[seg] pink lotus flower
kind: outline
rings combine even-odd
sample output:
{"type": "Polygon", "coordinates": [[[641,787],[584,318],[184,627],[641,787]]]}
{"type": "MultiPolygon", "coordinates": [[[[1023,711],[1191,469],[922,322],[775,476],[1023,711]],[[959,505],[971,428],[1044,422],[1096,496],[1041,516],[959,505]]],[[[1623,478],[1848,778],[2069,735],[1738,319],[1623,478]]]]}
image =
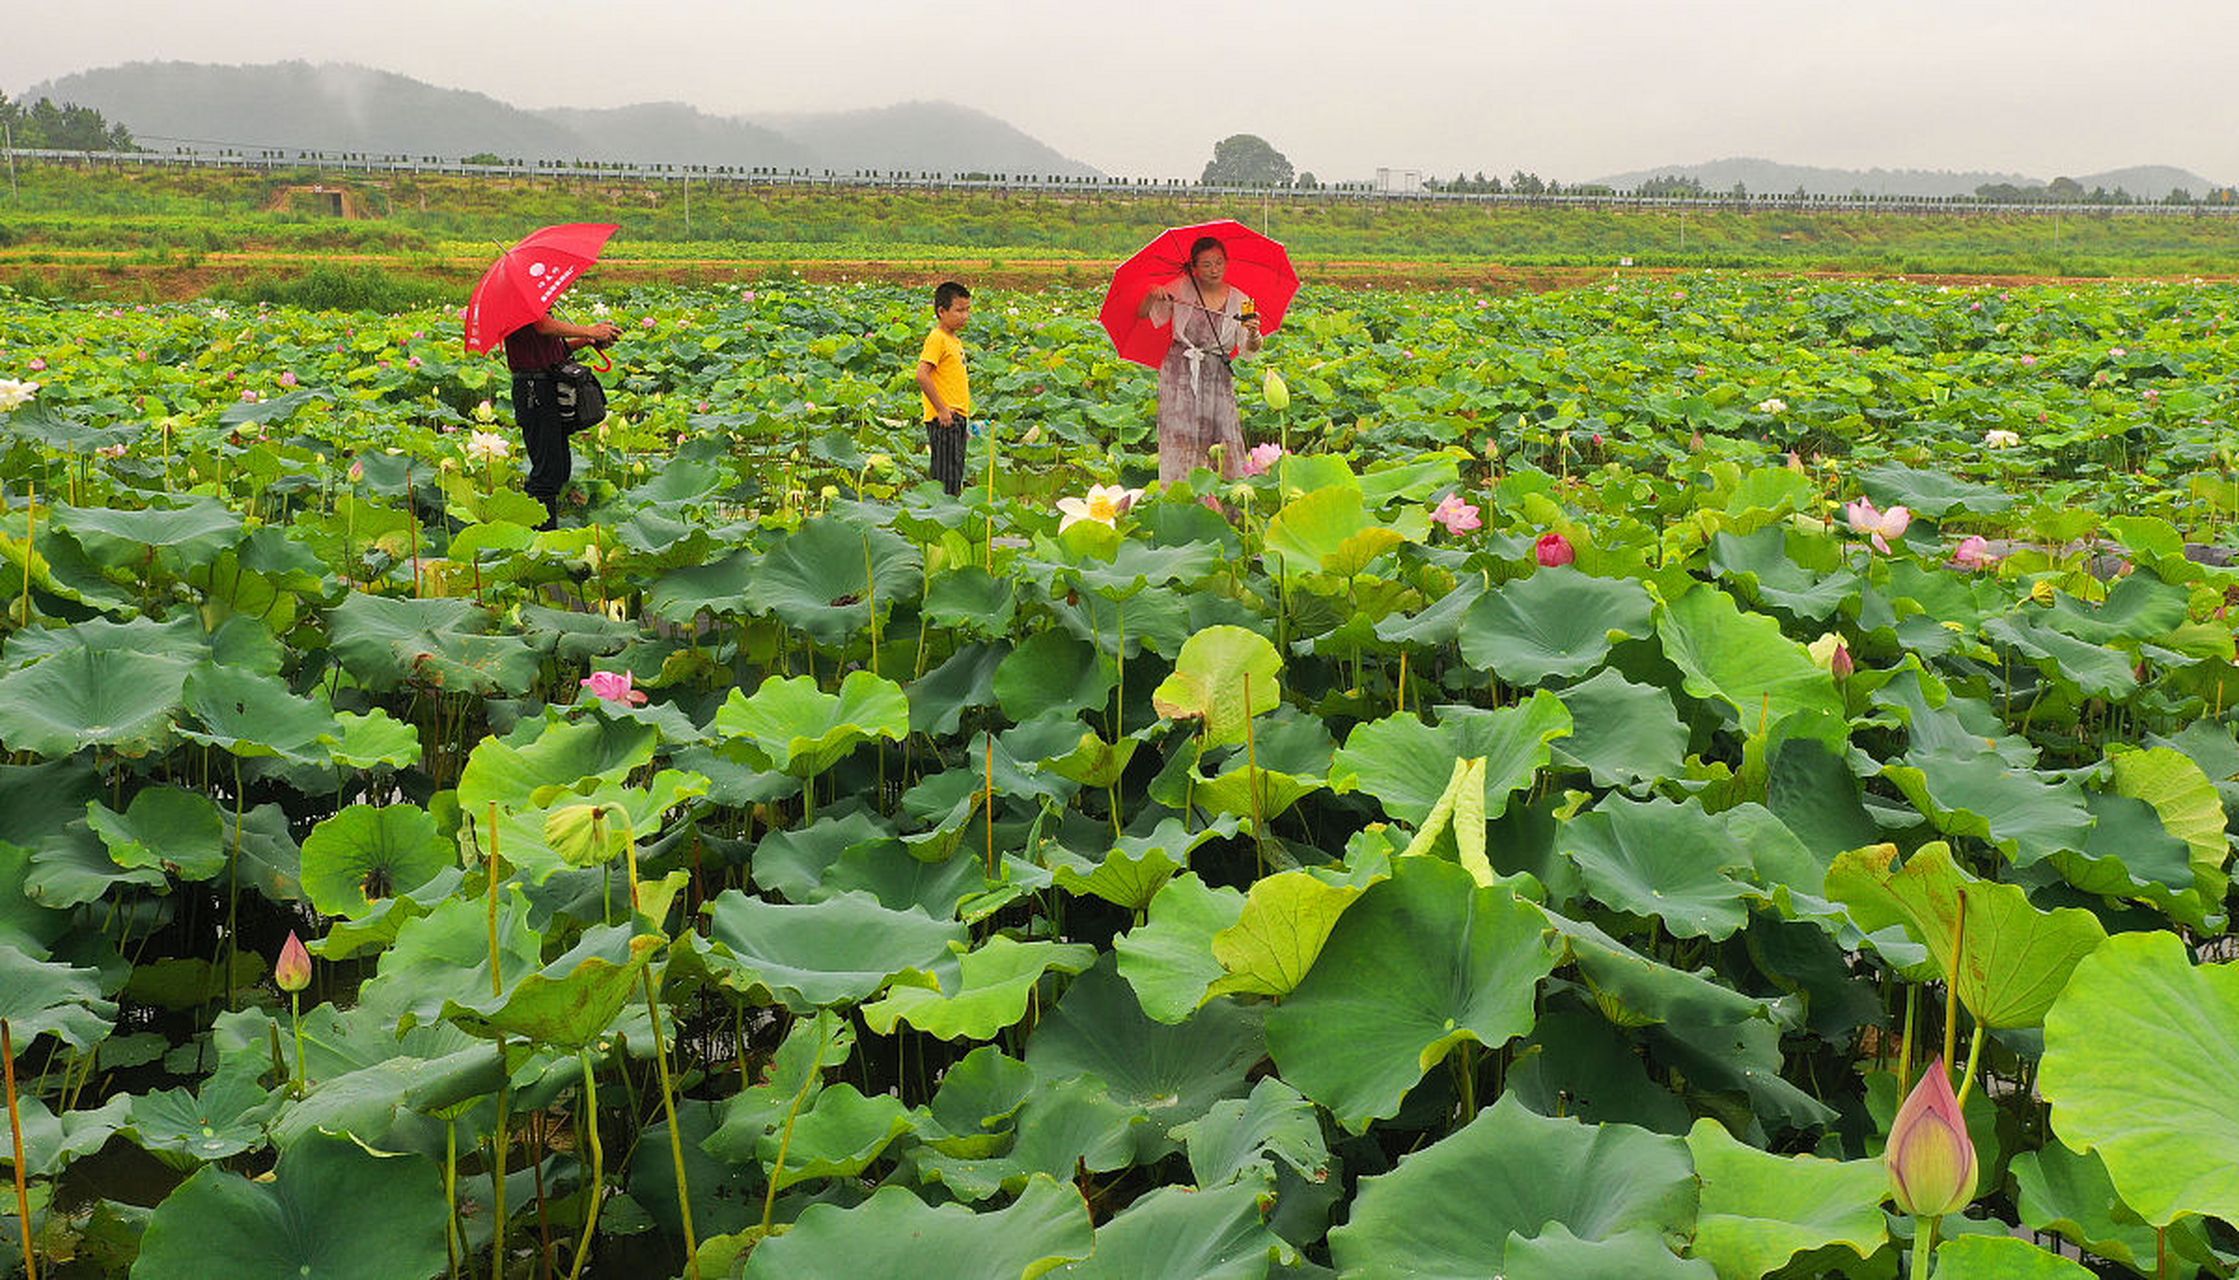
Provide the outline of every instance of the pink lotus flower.
{"type": "Polygon", "coordinates": [[[1962,541],[1952,554],[1951,563],[1954,567],[1971,571],[1979,571],[1992,568],[1998,563],[1999,557],[1989,551],[1987,541],[1981,535],[1971,535],[1962,541]]]}
{"type": "Polygon", "coordinates": [[[298,377],[292,370],[283,372],[279,379],[280,385],[287,387],[293,387],[298,385],[298,377]]]}
{"type": "Polygon", "coordinates": [[[42,358],[33,357],[28,363],[27,368],[33,372],[38,372],[45,371],[48,367],[47,362],[42,358]]]}
{"type": "Polygon", "coordinates": [[[1480,510],[1477,506],[1467,503],[1457,494],[1449,493],[1431,513],[1431,519],[1443,525],[1449,534],[1457,535],[1481,528],[1480,510]]]}
{"type": "Polygon", "coordinates": [[[741,302],[750,304],[756,301],[757,295],[755,290],[743,290],[741,296],[741,302]]]}
{"type": "Polygon", "coordinates": [[[1939,1055],[1904,1101],[1894,1119],[1884,1157],[1895,1202],[1902,1212],[1918,1217],[1938,1217],[1963,1209],[1974,1197],[1978,1176],[1977,1157],[1943,1060],[1939,1055]]]}
{"type": "Polygon", "coordinates": [[[1270,470],[1285,452],[1279,444],[1268,442],[1256,446],[1245,455],[1242,464],[1242,473],[1247,476],[1261,475],[1270,470]]]}
{"type": "Polygon", "coordinates": [[[1538,565],[1550,568],[1571,565],[1576,561],[1576,551],[1572,543],[1561,533],[1551,531],[1540,536],[1535,543],[1534,552],[1538,565]]]}
{"type": "Polygon", "coordinates": [[[2109,357],[2113,359],[2120,359],[2124,358],[2129,354],[2126,348],[2120,347],[2111,347],[2108,353],[2109,357]]]}
{"type": "Polygon", "coordinates": [[[293,993],[302,991],[308,986],[311,976],[311,958],[296,933],[291,931],[274,965],[273,974],[275,982],[282,991],[293,993]]]}
{"type": "Polygon", "coordinates": [[[243,403],[256,403],[260,398],[258,392],[253,389],[244,389],[241,393],[240,398],[243,403]]]}
{"type": "Polygon", "coordinates": [[[2149,403],[2157,402],[2160,397],[2158,390],[2150,389],[2143,392],[2143,398],[2149,403]]]}
{"type": "Polygon", "coordinates": [[[581,686],[588,689],[596,698],[632,706],[642,706],[648,702],[647,695],[633,688],[633,676],[628,672],[595,672],[580,682],[581,686]]]}
{"type": "Polygon", "coordinates": [[[658,323],[655,317],[648,316],[641,319],[641,327],[648,331],[654,330],[658,323]]]}
{"type": "Polygon", "coordinates": [[[408,366],[416,369],[422,366],[422,359],[416,355],[413,355],[408,358],[408,366]]]}
{"type": "Polygon", "coordinates": [[[1849,523],[1854,530],[1869,537],[1876,549],[1885,553],[1890,550],[1888,539],[1902,537],[1911,522],[1911,512],[1901,504],[1884,512],[1875,508],[1870,499],[1862,498],[1846,505],[1845,512],[1849,523]]]}
{"type": "Polygon", "coordinates": [[[365,474],[364,463],[360,460],[352,462],[347,472],[348,479],[354,483],[362,481],[365,474]]]}
{"type": "Polygon", "coordinates": [[[2025,354],[2020,357],[2020,363],[2025,366],[2035,366],[2038,362],[2038,357],[2031,354],[2025,354]]]}

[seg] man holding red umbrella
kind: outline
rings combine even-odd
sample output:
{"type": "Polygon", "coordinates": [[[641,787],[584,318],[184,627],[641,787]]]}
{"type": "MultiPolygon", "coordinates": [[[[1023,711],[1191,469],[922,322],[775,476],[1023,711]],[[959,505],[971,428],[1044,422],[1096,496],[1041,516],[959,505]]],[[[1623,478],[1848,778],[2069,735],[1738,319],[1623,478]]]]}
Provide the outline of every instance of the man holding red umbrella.
{"type": "Polygon", "coordinates": [[[560,421],[552,371],[568,361],[572,350],[586,345],[605,346],[620,337],[620,327],[607,321],[585,327],[551,317],[551,305],[596,259],[617,227],[610,224],[571,224],[540,229],[507,252],[486,273],[471,297],[465,317],[465,341],[469,351],[489,351],[502,341],[513,378],[513,403],[530,467],[523,489],[544,504],[548,514],[541,529],[556,529],[559,501],[573,470],[567,434],[560,421]]]}

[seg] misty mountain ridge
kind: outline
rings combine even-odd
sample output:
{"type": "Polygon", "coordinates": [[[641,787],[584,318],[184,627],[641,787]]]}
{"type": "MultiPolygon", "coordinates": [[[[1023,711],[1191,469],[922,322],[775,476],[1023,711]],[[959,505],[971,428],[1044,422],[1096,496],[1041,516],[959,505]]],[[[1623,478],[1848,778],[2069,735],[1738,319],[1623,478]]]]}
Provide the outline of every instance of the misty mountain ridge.
{"type": "MultiPolygon", "coordinates": [[[[1695,164],[1674,165],[1616,174],[1592,180],[1597,184],[1627,190],[1658,177],[1693,178],[1709,193],[1729,192],[1737,182],[1754,194],[1787,194],[1801,188],[1809,194],[1835,196],[1854,194],[1914,196],[1973,196],[1982,185],[2008,185],[2022,188],[2046,186],[2051,178],[2006,172],[1874,168],[1858,170],[1785,164],[1764,159],[1736,157],[1695,164]]],[[[2224,185],[2182,168],[2154,165],[2069,175],[2084,189],[2122,190],[2139,199],[2160,200],[2179,187],[2197,198],[2224,185]]]]}
{"type": "Polygon", "coordinates": [[[1099,170],[1064,155],[996,117],[948,102],[911,102],[863,110],[753,118],[714,115],[684,103],[651,103],[612,108],[521,109],[479,92],[451,89],[362,65],[292,61],[258,66],[147,61],[74,73],[34,86],[23,96],[77,102],[127,126],[150,149],[290,149],[398,153],[453,158],[484,153],[534,160],[602,159],[633,162],[840,170],[879,169],[1101,176],[1099,170]]]}

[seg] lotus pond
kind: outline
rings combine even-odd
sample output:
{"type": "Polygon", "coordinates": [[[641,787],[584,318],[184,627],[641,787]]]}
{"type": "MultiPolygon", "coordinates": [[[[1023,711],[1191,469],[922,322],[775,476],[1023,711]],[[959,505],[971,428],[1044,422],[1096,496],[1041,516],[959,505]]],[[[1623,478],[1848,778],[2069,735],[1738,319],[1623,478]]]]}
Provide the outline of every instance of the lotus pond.
{"type": "Polygon", "coordinates": [[[2184,285],[1969,290],[1703,276],[1534,297],[1307,291],[1244,394],[1253,475],[1116,499],[1151,476],[1152,376],[1111,356],[1085,292],[983,296],[966,340],[983,414],[961,500],[924,483],[908,365],[928,316],[914,290],[786,284],[583,298],[626,324],[608,425],[584,436],[566,528],[538,534],[495,364],[459,358],[454,315],[51,306],[0,294],[0,1012],[12,1105],[1,1267],[55,1276],[1223,1277],[2231,1276],[2239,1266],[2239,997],[2226,878],[2239,779],[2233,625],[2233,289],[2184,285]]]}

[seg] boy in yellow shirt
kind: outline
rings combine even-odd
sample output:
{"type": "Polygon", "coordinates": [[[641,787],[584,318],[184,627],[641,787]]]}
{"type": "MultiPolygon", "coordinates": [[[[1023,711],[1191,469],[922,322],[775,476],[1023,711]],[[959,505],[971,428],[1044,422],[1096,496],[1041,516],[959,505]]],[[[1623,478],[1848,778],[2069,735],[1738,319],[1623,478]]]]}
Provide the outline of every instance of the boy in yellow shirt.
{"type": "Polygon", "coordinates": [[[915,372],[929,441],[930,472],[950,496],[959,496],[963,487],[967,424],[971,411],[970,391],[960,334],[969,322],[971,294],[963,284],[948,280],[937,287],[934,294],[936,324],[926,337],[915,372]]]}

